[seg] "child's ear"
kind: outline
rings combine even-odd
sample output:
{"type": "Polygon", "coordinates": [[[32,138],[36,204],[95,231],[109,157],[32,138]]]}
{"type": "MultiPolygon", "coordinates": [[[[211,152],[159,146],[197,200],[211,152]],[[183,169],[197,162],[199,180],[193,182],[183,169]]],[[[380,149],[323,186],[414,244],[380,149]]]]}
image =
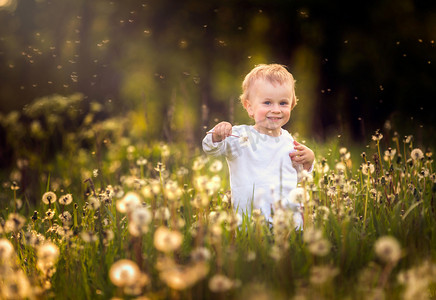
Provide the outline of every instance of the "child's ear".
{"type": "Polygon", "coordinates": [[[243,105],[247,112],[250,117],[254,116],[253,115],[252,107],[250,102],[247,98],[243,103],[243,105]]]}

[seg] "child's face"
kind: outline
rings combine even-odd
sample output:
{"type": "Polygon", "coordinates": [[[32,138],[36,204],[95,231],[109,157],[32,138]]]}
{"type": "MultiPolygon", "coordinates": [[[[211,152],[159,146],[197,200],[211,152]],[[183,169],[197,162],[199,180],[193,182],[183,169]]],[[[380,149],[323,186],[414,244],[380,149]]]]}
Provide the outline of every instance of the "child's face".
{"type": "Polygon", "coordinates": [[[289,122],[293,98],[292,86],[285,84],[281,85],[277,83],[274,85],[271,83],[262,79],[257,79],[250,88],[249,98],[244,105],[249,115],[254,118],[255,122],[254,128],[261,133],[276,136],[280,135],[281,131],[281,127],[289,122]]]}

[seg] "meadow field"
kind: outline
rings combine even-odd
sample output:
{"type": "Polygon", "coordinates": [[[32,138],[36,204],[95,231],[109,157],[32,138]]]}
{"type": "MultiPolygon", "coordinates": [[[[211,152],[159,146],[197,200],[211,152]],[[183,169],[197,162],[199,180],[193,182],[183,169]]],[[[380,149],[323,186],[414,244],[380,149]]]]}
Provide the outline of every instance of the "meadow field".
{"type": "MultiPolygon", "coordinates": [[[[398,133],[391,129],[378,130],[365,145],[346,145],[338,136],[320,145],[306,138],[306,143],[317,154],[313,173],[301,172],[299,186],[289,197],[304,205],[304,231],[295,231],[291,211],[277,206],[271,225],[256,209],[240,216],[232,209],[226,160],[205,156],[198,145],[150,141],[133,132],[129,117],[98,119],[99,105],[94,104],[83,118],[76,108],[81,99],[58,96],[33,103],[22,111],[0,116],[0,122],[13,166],[1,170],[0,219],[0,299],[329,299],[436,299],[436,179],[432,150],[416,143],[413,133],[398,133]]],[[[305,138],[293,133],[302,143],[305,138]]]]}

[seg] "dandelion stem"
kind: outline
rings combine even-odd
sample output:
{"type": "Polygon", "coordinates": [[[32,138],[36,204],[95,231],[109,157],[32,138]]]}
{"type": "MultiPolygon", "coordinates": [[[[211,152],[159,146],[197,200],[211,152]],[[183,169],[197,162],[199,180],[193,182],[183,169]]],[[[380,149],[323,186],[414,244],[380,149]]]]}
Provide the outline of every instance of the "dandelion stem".
{"type": "Polygon", "coordinates": [[[377,144],[378,152],[379,159],[378,159],[381,169],[382,172],[381,173],[383,177],[384,173],[382,159],[380,151],[380,144],[379,140],[377,140],[377,144]]]}
{"type": "Polygon", "coordinates": [[[370,185],[370,174],[368,171],[367,187],[365,201],[364,214],[364,218],[363,223],[365,227],[367,212],[367,208],[369,195],[370,185]]]}
{"type": "MultiPolygon", "coordinates": [[[[241,136],[230,134],[229,136],[235,137],[239,138],[241,136]]],[[[206,133],[208,134],[212,134],[215,132],[210,131],[208,132],[206,133]]]]}

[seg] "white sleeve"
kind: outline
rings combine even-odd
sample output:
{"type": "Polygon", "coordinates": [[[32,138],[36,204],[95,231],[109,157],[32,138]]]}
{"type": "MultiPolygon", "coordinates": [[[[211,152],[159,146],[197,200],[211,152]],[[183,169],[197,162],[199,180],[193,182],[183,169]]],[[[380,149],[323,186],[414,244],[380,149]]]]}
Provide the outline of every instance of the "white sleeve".
{"type": "Polygon", "coordinates": [[[225,140],[218,142],[213,142],[212,138],[212,134],[206,134],[202,142],[202,147],[204,152],[209,155],[214,156],[220,156],[225,154],[226,145],[225,144],[225,140]]]}

